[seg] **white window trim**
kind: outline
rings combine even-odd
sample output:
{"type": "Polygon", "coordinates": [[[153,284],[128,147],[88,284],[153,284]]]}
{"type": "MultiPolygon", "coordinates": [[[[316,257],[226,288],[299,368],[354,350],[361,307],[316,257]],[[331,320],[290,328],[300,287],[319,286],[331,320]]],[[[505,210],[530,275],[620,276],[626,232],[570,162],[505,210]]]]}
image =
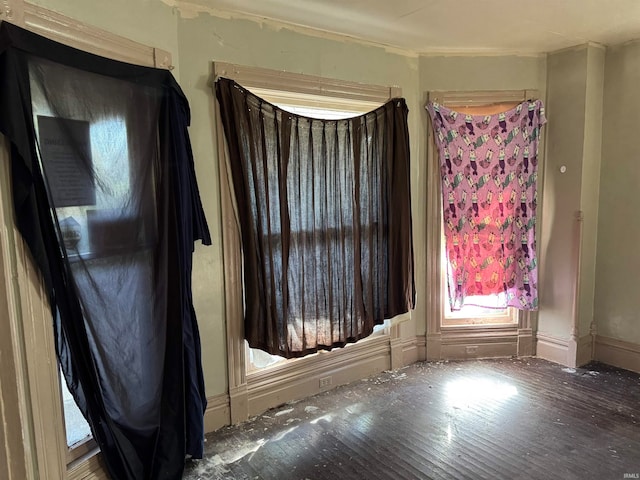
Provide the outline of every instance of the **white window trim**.
{"type": "MultiPolygon", "coordinates": [[[[484,322],[478,323],[466,322],[453,323],[446,320],[444,312],[445,292],[445,278],[442,271],[442,205],[438,155],[436,151],[430,119],[427,130],[427,278],[432,280],[427,282],[426,298],[431,300],[428,305],[426,351],[427,360],[460,359],[485,357],[516,356],[530,356],[535,354],[533,338],[537,323],[537,312],[517,311],[517,322],[484,322]]],[[[428,93],[428,101],[433,101],[452,108],[480,107],[501,104],[519,103],[528,99],[539,98],[539,92],[535,90],[510,90],[508,91],[434,91],[428,93]]],[[[544,157],[538,165],[538,182],[539,198],[543,198],[542,192],[544,168],[544,157]]],[[[539,151],[544,152],[543,144],[539,151]]]]}
{"type": "MultiPolygon", "coordinates": [[[[13,360],[8,371],[13,374],[15,389],[2,377],[2,413],[8,428],[0,430],[0,440],[4,440],[7,471],[0,470],[0,477],[9,479],[66,478],[71,479],[106,478],[95,441],[89,438],[67,448],[57,361],[49,306],[42,280],[15,225],[11,194],[10,167],[7,141],[0,139],[0,219],[2,230],[0,234],[0,264],[3,278],[0,282],[0,314],[3,318],[0,333],[0,349],[3,359],[9,358],[13,360]]],[[[12,23],[49,38],[76,48],[113,59],[140,65],[172,69],[171,56],[169,52],[132,41],[22,0],[0,0],[0,20],[12,23]]]]}

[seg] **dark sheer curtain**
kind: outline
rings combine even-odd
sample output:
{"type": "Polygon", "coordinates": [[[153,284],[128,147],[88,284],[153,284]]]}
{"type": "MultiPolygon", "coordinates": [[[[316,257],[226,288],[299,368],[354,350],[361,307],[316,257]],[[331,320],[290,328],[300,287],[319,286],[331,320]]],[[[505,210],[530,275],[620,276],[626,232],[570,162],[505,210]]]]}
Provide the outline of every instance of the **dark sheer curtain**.
{"type": "Polygon", "coordinates": [[[210,237],[199,198],[187,130],[190,118],[187,100],[169,72],[108,60],[55,43],[7,23],[0,24],[0,132],[10,140],[14,208],[18,226],[44,278],[54,318],[57,353],[68,387],[90,426],[112,479],[181,479],[186,454],[201,458],[203,447],[203,415],[206,404],[200,358],[199,336],[191,296],[192,245],[197,238],[209,245],[210,237]]]}
{"type": "Polygon", "coordinates": [[[318,120],[289,113],[261,99],[231,80],[222,78],[215,83],[229,152],[229,162],[240,222],[244,264],[245,336],[251,347],[289,358],[345,345],[370,335],[375,325],[412,308],[414,304],[413,256],[411,221],[409,152],[406,105],[404,99],[395,99],[365,115],[343,120],[318,120]]]}

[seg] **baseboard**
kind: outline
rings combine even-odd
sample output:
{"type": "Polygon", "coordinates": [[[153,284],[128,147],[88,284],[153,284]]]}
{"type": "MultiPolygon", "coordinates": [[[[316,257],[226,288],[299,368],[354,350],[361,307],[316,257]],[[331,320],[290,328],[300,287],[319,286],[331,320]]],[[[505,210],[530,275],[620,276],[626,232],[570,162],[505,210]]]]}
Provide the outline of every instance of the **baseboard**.
{"type": "Polygon", "coordinates": [[[628,370],[640,373],[640,345],[633,343],[607,337],[596,335],[595,342],[595,360],[614,366],[628,370]]]}
{"type": "Polygon", "coordinates": [[[518,334],[517,327],[472,326],[460,327],[443,329],[440,338],[440,360],[458,360],[488,358],[509,357],[517,355],[518,349],[518,334]]]}
{"type": "Polygon", "coordinates": [[[533,332],[531,328],[519,328],[517,332],[517,357],[530,357],[534,355],[534,336],[533,332]]]}
{"type": "Polygon", "coordinates": [[[427,333],[425,337],[425,361],[437,361],[441,360],[441,355],[442,335],[439,331],[438,333],[427,333]]]}
{"type": "Polygon", "coordinates": [[[549,361],[563,365],[569,365],[574,362],[568,362],[569,348],[569,340],[560,338],[541,332],[537,332],[536,337],[536,356],[549,361]]]}
{"type": "Polygon", "coordinates": [[[427,359],[426,350],[427,346],[426,335],[417,335],[411,348],[406,351],[405,356],[405,365],[410,365],[417,362],[424,361],[427,359]]]}
{"type": "Polygon", "coordinates": [[[591,333],[579,338],[577,349],[577,355],[576,362],[577,366],[582,366],[588,363],[592,360],[593,350],[593,337],[591,333]]]}
{"type": "Polygon", "coordinates": [[[208,433],[230,424],[230,402],[228,394],[221,394],[207,398],[207,407],[204,416],[204,423],[205,433],[208,433]]]}
{"type": "Polygon", "coordinates": [[[343,349],[320,353],[314,358],[303,358],[291,363],[250,374],[247,378],[249,416],[256,415],[287,402],[302,399],[328,390],[337,386],[349,383],[389,369],[391,364],[389,337],[384,336],[360,343],[351,345],[343,349]]]}
{"type": "Polygon", "coordinates": [[[403,366],[410,365],[419,361],[425,360],[426,356],[426,340],[424,335],[420,336],[417,336],[401,341],[402,349],[402,362],[403,366]]]}

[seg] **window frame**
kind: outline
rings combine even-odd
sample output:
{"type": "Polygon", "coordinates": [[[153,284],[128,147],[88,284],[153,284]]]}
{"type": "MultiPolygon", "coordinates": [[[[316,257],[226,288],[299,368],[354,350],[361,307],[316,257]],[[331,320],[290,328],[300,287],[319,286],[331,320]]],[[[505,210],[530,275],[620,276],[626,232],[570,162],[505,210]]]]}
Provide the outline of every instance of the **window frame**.
{"type": "MultiPolygon", "coordinates": [[[[306,377],[313,377],[324,368],[337,370],[338,363],[351,364],[366,355],[378,356],[378,360],[387,355],[391,368],[398,368],[402,359],[402,347],[400,339],[400,324],[393,322],[383,335],[373,335],[346,348],[324,351],[288,362],[279,362],[264,369],[252,370],[248,364],[249,356],[245,347],[243,320],[243,294],[241,241],[237,212],[228,165],[228,153],[220,118],[219,106],[216,101],[215,117],[222,218],[223,257],[227,342],[228,381],[229,387],[230,419],[232,424],[238,423],[271,407],[269,388],[278,382],[282,385],[296,381],[307,372],[306,377]]],[[[330,106],[339,108],[344,102],[354,101],[371,102],[379,105],[401,95],[400,87],[372,85],[314,76],[218,62],[213,63],[214,78],[223,77],[231,79],[251,90],[281,92],[283,99],[304,97],[309,101],[308,106],[318,105],[319,100],[331,98],[330,106]]],[[[302,396],[318,393],[318,385],[310,378],[295,395],[302,396]]],[[[283,398],[279,393],[280,403],[294,398],[283,398]]],[[[362,370],[373,368],[361,366],[362,370]]]]}
{"type": "MultiPolygon", "coordinates": [[[[507,355],[530,356],[535,354],[533,336],[537,326],[537,312],[519,310],[515,310],[508,321],[501,321],[504,317],[487,317],[485,321],[474,322],[472,317],[463,317],[453,320],[447,319],[445,314],[446,290],[446,275],[442,259],[444,246],[442,200],[439,169],[439,160],[429,117],[425,112],[427,119],[427,276],[431,281],[427,283],[427,296],[430,300],[427,315],[427,360],[434,360],[507,355]]],[[[526,100],[540,97],[538,90],[488,90],[484,91],[428,91],[428,102],[436,102],[450,108],[462,110],[475,107],[495,107],[520,103],[526,100]]],[[[541,152],[542,160],[538,165],[538,198],[543,199],[542,193],[544,168],[544,156],[541,152]]],[[[536,232],[538,245],[540,245],[540,229],[536,232]]],[[[544,153],[544,137],[539,150],[544,153]]],[[[543,208],[538,208],[538,218],[541,214],[543,208]]]]}

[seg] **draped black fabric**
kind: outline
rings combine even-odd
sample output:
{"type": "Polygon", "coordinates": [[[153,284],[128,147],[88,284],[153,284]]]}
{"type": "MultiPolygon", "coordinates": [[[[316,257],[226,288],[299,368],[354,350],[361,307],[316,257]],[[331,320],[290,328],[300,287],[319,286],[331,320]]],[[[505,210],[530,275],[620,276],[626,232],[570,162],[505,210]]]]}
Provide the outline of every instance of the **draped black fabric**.
{"type": "Polygon", "coordinates": [[[409,141],[407,123],[408,111],[404,99],[394,99],[370,113],[353,118],[332,121],[308,118],[287,112],[261,99],[231,80],[222,78],[215,83],[229,152],[230,170],[238,209],[244,261],[245,335],[251,347],[289,358],[345,345],[370,335],[375,325],[413,308],[415,296],[411,221],[409,141]]]}
{"type": "Polygon", "coordinates": [[[0,25],[0,132],[10,141],[13,199],[17,224],[43,277],[53,314],[57,354],[68,386],[90,427],[113,479],[181,479],[186,454],[201,458],[203,447],[203,415],[206,404],[200,358],[199,336],[191,295],[192,245],[197,238],[210,245],[210,237],[199,197],[187,129],[191,117],[187,101],[170,72],[117,62],[63,46],[5,22],[0,25]]]}

